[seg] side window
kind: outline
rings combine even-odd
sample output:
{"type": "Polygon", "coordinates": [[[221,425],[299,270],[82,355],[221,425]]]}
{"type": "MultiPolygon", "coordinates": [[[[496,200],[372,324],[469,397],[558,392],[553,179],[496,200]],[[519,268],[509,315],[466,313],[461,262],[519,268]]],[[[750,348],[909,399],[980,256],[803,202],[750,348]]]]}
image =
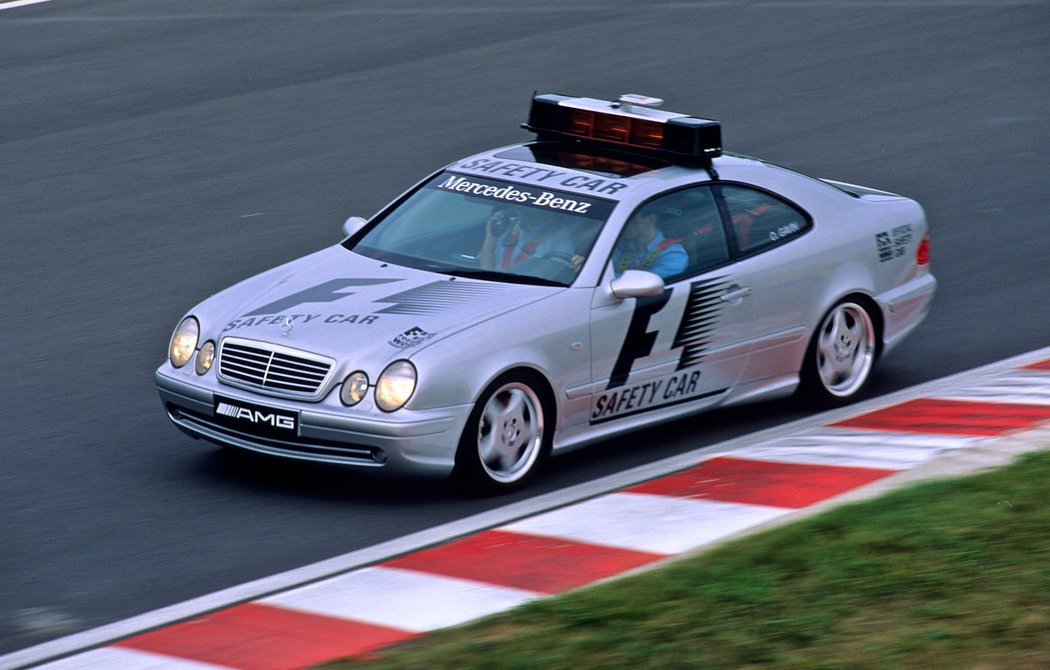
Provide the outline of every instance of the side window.
{"type": "Polygon", "coordinates": [[[770,248],[794,238],[810,228],[810,218],[799,210],[769,193],[741,186],[722,185],[718,189],[724,202],[725,207],[731,221],[731,228],[740,251],[746,254],[770,248]]]}
{"type": "Polygon", "coordinates": [[[667,281],[697,274],[729,260],[729,251],[719,210],[709,187],[695,187],[660,196],[644,203],[631,215],[614,249],[612,261],[617,276],[627,269],[639,269],[657,273],[667,281]]]}

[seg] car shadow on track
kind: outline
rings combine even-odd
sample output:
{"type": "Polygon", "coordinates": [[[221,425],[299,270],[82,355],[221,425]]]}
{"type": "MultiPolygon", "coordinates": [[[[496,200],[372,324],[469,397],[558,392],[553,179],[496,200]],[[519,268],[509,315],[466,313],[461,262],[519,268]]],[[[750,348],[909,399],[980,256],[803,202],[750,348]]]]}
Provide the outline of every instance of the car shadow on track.
{"type": "MultiPolygon", "coordinates": [[[[705,412],[602,441],[550,459],[524,490],[493,496],[494,501],[504,504],[557,490],[698,449],[810,416],[819,411],[797,397],[705,412]]],[[[429,503],[455,504],[476,497],[463,491],[449,479],[400,478],[339,466],[278,458],[232,448],[215,447],[204,450],[192,464],[193,476],[224,487],[233,487],[267,497],[290,497],[326,502],[389,504],[407,507],[429,503]]],[[[873,395],[865,391],[861,400],[873,395]]]]}
{"type": "Polygon", "coordinates": [[[414,478],[404,479],[362,473],[352,468],[283,459],[227,448],[217,447],[201,455],[196,464],[200,476],[210,478],[223,485],[255,490],[271,495],[284,495],[334,501],[348,501],[367,500],[371,502],[416,503],[448,497],[452,489],[447,481],[414,478]]]}

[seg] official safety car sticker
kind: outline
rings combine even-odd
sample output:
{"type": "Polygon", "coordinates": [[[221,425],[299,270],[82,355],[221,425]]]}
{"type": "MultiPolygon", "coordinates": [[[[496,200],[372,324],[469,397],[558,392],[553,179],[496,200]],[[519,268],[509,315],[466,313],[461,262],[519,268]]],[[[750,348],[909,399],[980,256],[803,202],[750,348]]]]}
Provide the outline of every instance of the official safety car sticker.
{"type": "Polygon", "coordinates": [[[315,321],[319,324],[334,325],[370,325],[380,318],[374,314],[350,314],[337,313],[328,315],[322,314],[281,314],[233,319],[224,327],[223,332],[250,327],[267,326],[280,327],[282,335],[286,335],[299,324],[307,324],[315,321]]]}
{"type": "Polygon", "coordinates": [[[320,323],[331,325],[370,325],[380,318],[373,314],[349,314],[289,313],[289,309],[308,304],[330,303],[355,294],[354,291],[343,290],[350,287],[378,285],[400,281],[400,279],[376,278],[337,278],[299,291],[256,308],[238,318],[231,320],[224,328],[223,332],[244,328],[262,326],[281,327],[282,333],[286,335],[298,325],[311,323],[316,320],[320,323]]]}
{"type": "Polygon", "coordinates": [[[435,333],[430,333],[419,327],[413,327],[388,342],[391,346],[401,349],[407,349],[421,344],[434,337],[435,333]]]}
{"type": "Polygon", "coordinates": [[[673,291],[668,289],[661,295],[638,299],[624,342],[605,391],[596,397],[591,411],[590,424],[596,424],[714,395],[723,391],[705,391],[699,383],[703,370],[693,369],[702,362],[716,327],[723,304],[720,297],[728,285],[724,277],[695,281],[688,286],[689,293],[671,348],[682,348],[675,374],[629,385],[630,374],[636,360],[650,356],[660,332],[649,330],[650,318],[664,308],[670,300],[673,291]]]}
{"type": "Polygon", "coordinates": [[[529,179],[559,187],[587,191],[594,194],[611,195],[627,187],[625,183],[614,179],[598,178],[590,175],[572,174],[545,168],[489,158],[480,158],[457,165],[457,169],[476,171],[491,174],[501,174],[512,178],[529,179]]]}
{"type": "Polygon", "coordinates": [[[590,424],[593,425],[638,414],[645,412],[707,397],[723,392],[723,390],[699,393],[702,370],[691,370],[660,379],[620,388],[600,394],[596,399],[591,411],[590,424]]]}
{"type": "Polygon", "coordinates": [[[913,241],[913,233],[911,225],[903,225],[894,228],[890,231],[877,233],[875,237],[878,254],[878,258],[880,262],[885,262],[905,255],[908,245],[913,241]]]}

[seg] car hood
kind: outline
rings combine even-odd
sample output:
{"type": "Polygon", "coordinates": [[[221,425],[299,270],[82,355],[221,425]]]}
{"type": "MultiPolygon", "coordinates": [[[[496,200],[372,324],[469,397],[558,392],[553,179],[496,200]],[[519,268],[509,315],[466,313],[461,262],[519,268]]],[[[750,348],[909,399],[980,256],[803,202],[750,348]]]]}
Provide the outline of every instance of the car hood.
{"type": "Polygon", "coordinates": [[[234,337],[264,341],[338,358],[352,354],[356,360],[385,360],[410,355],[412,351],[498,315],[565,290],[561,288],[504,283],[452,277],[373,260],[334,246],[257,276],[216,295],[195,309],[199,319],[208,321],[216,338],[234,337]]]}

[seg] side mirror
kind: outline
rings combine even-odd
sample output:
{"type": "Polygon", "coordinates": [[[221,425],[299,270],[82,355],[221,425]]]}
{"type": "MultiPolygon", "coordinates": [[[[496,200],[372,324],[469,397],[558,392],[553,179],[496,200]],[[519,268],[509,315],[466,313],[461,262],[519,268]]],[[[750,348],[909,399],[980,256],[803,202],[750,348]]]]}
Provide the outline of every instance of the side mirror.
{"type": "Polygon", "coordinates": [[[613,298],[617,300],[622,300],[626,298],[653,296],[662,294],[665,289],[665,284],[662,278],[654,273],[641,270],[626,270],[621,276],[613,279],[610,283],[610,291],[613,298]]]}
{"type": "Polygon", "coordinates": [[[366,219],[356,216],[354,216],[347,219],[342,226],[342,231],[344,239],[353,235],[360,231],[367,223],[366,219]]]}

